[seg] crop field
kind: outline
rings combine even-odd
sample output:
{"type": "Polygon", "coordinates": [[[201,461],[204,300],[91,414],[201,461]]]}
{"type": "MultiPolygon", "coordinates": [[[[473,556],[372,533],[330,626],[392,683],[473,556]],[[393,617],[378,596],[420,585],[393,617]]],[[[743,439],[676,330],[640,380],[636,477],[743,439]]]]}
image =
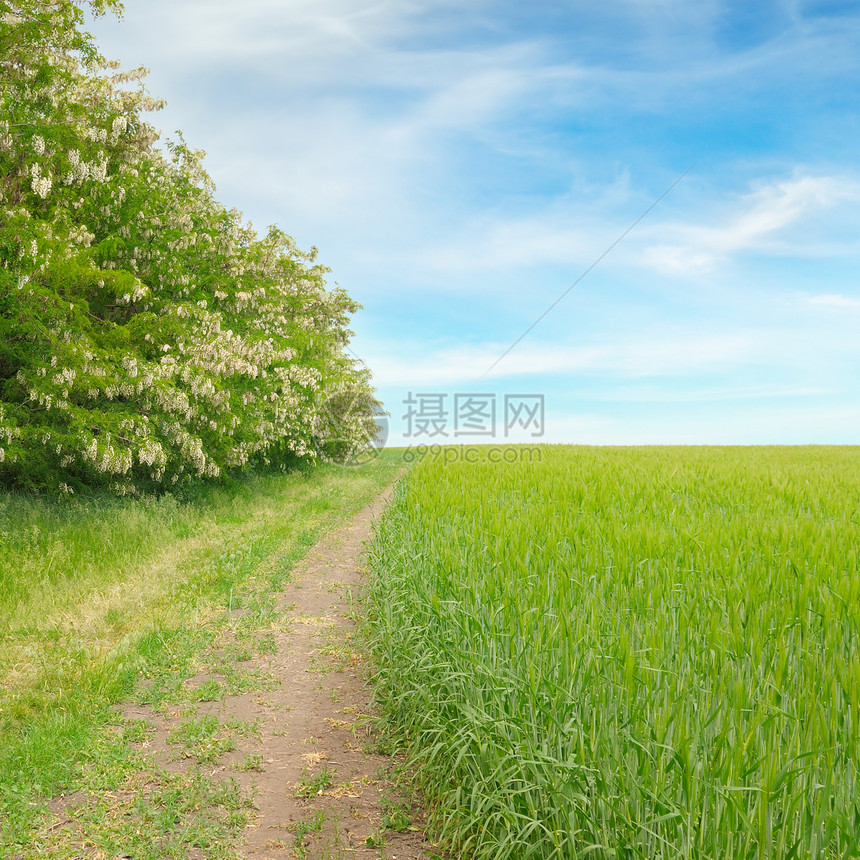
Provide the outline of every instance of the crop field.
{"type": "Polygon", "coordinates": [[[539,462],[468,462],[426,457],[402,482],[372,547],[373,584],[370,629],[387,716],[418,762],[432,817],[455,856],[482,858],[710,858],[855,858],[860,856],[860,449],[844,447],[744,448],[614,448],[544,447],[539,462]]]}

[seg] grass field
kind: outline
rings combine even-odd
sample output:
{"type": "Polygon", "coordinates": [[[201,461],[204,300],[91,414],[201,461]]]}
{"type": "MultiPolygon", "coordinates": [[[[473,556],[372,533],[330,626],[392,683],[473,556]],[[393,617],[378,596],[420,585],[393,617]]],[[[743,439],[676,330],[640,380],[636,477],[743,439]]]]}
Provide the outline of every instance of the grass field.
{"type": "Polygon", "coordinates": [[[855,858],[860,856],[860,448],[608,448],[546,447],[539,462],[454,462],[429,457],[410,471],[377,533],[373,551],[372,636],[386,711],[417,761],[438,830],[457,856],[480,858],[644,858],[774,858],[855,858]]]}
{"type": "MultiPolygon", "coordinates": [[[[228,624],[230,639],[245,659],[267,647],[272,625],[277,623],[273,594],[289,577],[291,568],[321,534],[364,506],[394,479],[401,464],[397,456],[383,456],[357,470],[330,466],[200,488],[194,498],[179,501],[170,496],[136,500],[94,495],[57,501],[16,494],[0,494],[0,857],[73,857],[100,846],[104,856],[186,857],[191,847],[206,847],[206,857],[232,857],[231,842],[247,820],[248,804],[235,790],[198,774],[188,777],[151,771],[134,749],[140,727],[117,725],[117,712],[110,706],[133,696],[154,707],[189,695],[182,682],[198,670],[201,656],[228,624]],[[56,845],[56,834],[39,829],[49,797],[78,790],[103,793],[106,801],[83,826],[89,846],[56,845]],[[132,812],[111,810],[111,798],[126,798],[132,812]]],[[[241,688],[255,680],[236,676],[231,682],[241,688]]]]}

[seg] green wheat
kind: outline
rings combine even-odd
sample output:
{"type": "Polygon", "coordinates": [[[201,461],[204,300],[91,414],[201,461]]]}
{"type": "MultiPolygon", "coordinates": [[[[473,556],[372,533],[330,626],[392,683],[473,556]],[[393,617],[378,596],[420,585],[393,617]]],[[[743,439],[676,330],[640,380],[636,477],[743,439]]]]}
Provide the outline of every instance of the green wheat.
{"type": "Polygon", "coordinates": [[[372,633],[383,700],[419,763],[441,840],[474,858],[637,858],[758,859],[860,857],[860,649],[860,448],[603,448],[545,447],[539,463],[448,462],[428,457],[403,482],[373,544],[372,633]]]}

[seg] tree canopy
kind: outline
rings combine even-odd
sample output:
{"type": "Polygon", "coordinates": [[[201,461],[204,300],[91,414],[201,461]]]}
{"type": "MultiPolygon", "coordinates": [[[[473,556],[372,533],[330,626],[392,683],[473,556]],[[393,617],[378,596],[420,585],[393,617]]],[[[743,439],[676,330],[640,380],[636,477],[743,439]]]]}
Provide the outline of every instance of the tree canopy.
{"type": "MultiPolygon", "coordinates": [[[[158,148],[158,134],[144,116],[162,106],[144,88],[145,69],[125,71],[103,57],[84,27],[83,0],[0,0],[0,484],[73,490],[82,486],[106,486],[123,493],[167,487],[237,469],[343,456],[374,438],[377,403],[367,370],[348,356],[349,318],[359,307],[340,287],[329,288],[314,248],[305,254],[278,227],[258,236],[238,211],[216,202],[214,185],[202,165],[203,153],[189,147],[181,137],[158,148]]],[[[122,9],[116,0],[88,0],[95,15],[122,9]]]]}

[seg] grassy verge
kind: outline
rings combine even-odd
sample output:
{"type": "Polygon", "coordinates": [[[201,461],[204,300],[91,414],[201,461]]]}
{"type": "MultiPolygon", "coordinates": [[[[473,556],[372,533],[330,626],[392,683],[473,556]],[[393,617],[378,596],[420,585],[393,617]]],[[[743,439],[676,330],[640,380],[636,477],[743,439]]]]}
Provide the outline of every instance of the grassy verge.
{"type": "MultiPolygon", "coordinates": [[[[171,497],[127,501],[102,496],[56,502],[6,493],[0,501],[0,857],[75,856],[75,850],[96,846],[110,857],[130,838],[131,856],[182,857],[193,846],[228,844],[247,816],[247,799],[198,775],[187,777],[153,771],[141,756],[134,737],[141,727],[119,725],[113,704],[133,698],[156,707],[172,701],[194,702],[268,683],[268,678],[249,678],[235,670],[235,662],[266,650],[277,616],[272,593],[289,578],[289,570],[322,533],[357,511],[394,479],[401,465],[396,455],[384,455],[355,470],[330,466],[201,489],[194,499],[181,502],[171,497]],[[103,791],[107,800],[79,811],[60,839],[40,825],[53,795],[103,791]],[[203,661],[221,680],[202,690],[190,690],[182,682],[196,673],[203,661]]],[[[207,856],[230,856],[227,847],[207,856]]]]}
{"type": "Polygon", "coordinates": [[[377,532],[372,562],[371,634],[386,713],[412,752],[441,839],[458,855],[479,858],[625,860],[757,858],[844,860],[860,856],[860,499],[860,448],[707,448],[605,449],[546,447],[539,461],[494,462],[427,458],[406,477],[377,532]]]}

